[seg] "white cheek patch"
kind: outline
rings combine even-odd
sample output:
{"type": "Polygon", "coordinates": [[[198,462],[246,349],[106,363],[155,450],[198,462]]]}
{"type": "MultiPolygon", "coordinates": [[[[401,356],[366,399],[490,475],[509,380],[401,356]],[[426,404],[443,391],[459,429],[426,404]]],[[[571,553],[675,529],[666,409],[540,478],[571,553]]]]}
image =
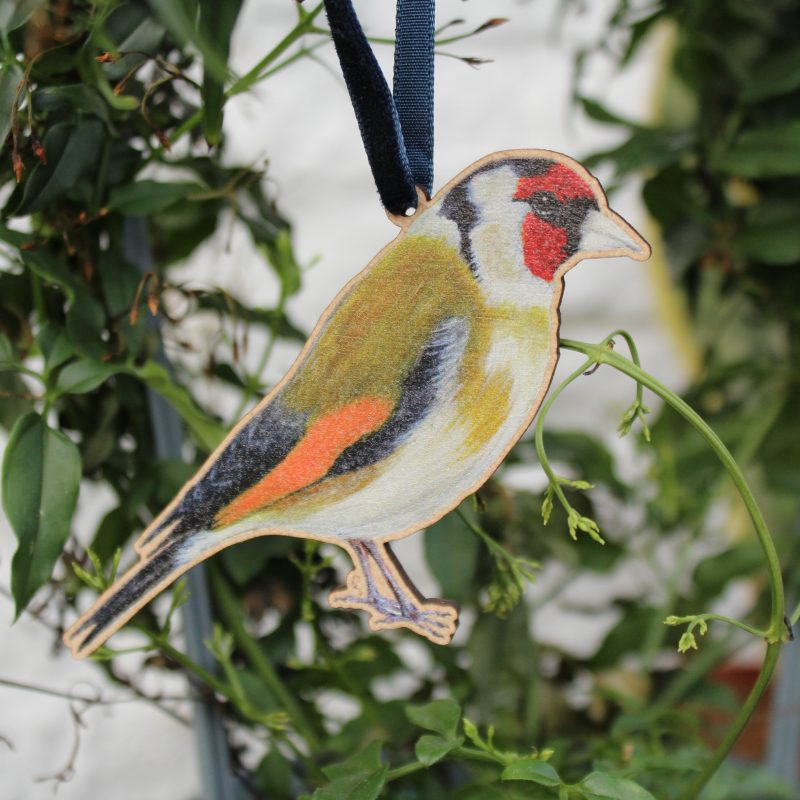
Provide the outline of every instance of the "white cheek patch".
{"type": "Polygon", "coordinates": [[[471,200],[480,210],[480,217],[471,234],[472,250],[487,300],[491,304],[511,303],[517,306],[526,307],[545,304],[552,293],[552,287],[548,282],[532,275],[525,265],[521,231],[525,217],[529,210],[527,204],[513,201],[518,178],[511,168],[504,167],[476,176],[470,184],[471,200]]]}
{"type": "Polygon", "coordinates": [[[476,175],[470,182],[470,199],[480,210],[482,220],[489,221],[505,219],[509,214],[509,206],[519,206],[524,209],[524,204],[511,203],[516,190],[518,180],[517,175],[511,167],[505,166],[476,175]]]}

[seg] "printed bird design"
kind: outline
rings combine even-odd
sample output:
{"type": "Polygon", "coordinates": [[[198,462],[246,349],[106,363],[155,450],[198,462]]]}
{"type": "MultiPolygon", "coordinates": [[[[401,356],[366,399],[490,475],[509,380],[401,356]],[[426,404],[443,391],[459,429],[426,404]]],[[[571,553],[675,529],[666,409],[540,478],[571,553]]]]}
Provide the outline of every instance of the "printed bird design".
{"type": "Polygon", "coordinates": [[[648,259],[650,246],[609,207],[600,184],[580,164],[561,154],[540,150],[510,150],[490,155],[465,170],[429,201],[423,198],[412,218],[392,218],[403,230],[330,304],[289,373],[234,429],[169,506],[146,529],[136,544],[139,560],[64,636],[78,658],[91,653],[148,601],[196,563],[231,544],[262,535],[286,535],[332,542],[346,549],[354,561],[345,586],[330,595],[331,606],[367,610],[372,629],[407,627],[437,643],[447,644],[456,629],[457,607],[447,601],[423,599],[394,557],[389,542],[429,526],[482,485],[529,426],[547,390],[558,358],[559,307],[565,272],[582,259],[607,256],[648,259]]]}

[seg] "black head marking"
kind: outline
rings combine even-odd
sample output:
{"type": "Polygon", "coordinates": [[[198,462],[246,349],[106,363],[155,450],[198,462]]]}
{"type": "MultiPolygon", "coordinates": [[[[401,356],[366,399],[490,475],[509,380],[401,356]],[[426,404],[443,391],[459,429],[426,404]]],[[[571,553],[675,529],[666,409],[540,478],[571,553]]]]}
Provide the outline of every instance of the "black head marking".
{"type": "Polygon", "coordinates": [[[442,202],[439,214],[455,223],[459,231],[460,245],[460,254],[475,276],[479,272],[471,245],[471,232],[480,220],[480,210],[470,199],[469,184],[478,175],[509,166],[518,177],[529,177],[545,174],[552,164],[552,160],[541,158],[532,159],[510,158],[491,162],[481,167],[466,177],[450,190],[442,202]]]}

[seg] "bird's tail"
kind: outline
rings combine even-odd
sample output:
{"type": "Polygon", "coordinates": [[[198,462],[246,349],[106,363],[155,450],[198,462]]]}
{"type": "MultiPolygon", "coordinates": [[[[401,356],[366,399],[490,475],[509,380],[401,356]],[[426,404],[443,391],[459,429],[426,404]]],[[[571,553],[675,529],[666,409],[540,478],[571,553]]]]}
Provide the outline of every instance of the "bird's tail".
{"type": "Polygon", "coordinates": [[[102,595],[96,602],[64,635],[64,642],[77,658],[85,657],[102,644],[152,598],[180,576],[195,562],[185,555],[185,539],[181,538],[165,544],[143,559],[102,595]]]}

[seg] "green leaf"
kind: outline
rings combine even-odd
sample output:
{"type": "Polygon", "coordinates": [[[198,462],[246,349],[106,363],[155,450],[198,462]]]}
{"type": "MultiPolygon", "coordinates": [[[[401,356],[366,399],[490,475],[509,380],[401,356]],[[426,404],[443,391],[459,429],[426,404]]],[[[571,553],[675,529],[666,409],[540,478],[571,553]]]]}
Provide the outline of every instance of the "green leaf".
{"type": "Polygon", "coordinates": [[[446,739],[455,739],[462,714],[460,705],[454,700],[447,698],[445,699],[435,700],[427,704],[415,706],[411,705],[406,708],[406,715],[410,722],[419,727],[439,734],[446,739]]]}
{"type": "Polygon", "coordinates": [[[106,354],[106,346],[102,338],[106,320],[105,312],[101,304],[88,293],[81,291],[76,294],[66,314],[66,331],[72,344],[79,353],[94,359],[99,359],[106,354]]]}
{"type": "Polygon", "coordinates": [[[153,472],[156,486],[153,495],[154,502],[161,507],[166,506],[180,490],[195,474],[197,470],[195,465],[182,459],[161,459],[155,465],[153,472]]]}
{"type": "Polygon", "coordinates": [[[584,111],[591,119],[607,124],[614,124],[636,129],[642,127],[637,124],[614,113],[598,102],[586,97],[580,97],[579,101],[584,111]]]}
{"type": "Polygon", "coordinates": [[[103,565],[111,561],[115,554],[124,544],[135,525],[131,520],[126,506],[118,506],[107,513],[99,524],[92,541],[91,548],[103,565]]]}
{"type": "Polygon", "coordinates": [[[106,208],[125,214],[150,216],[156,214],[185,199],[187,194],[203,189],[198,184],[185,182],[181,183],[164,183],[152,180],[141,180],[116,188],[112,193],[106,208]]]}
{"type": "Polygon", "coordinates": [[[200,52],[203,58],[204,71],[208,71],[216,80],[224,82],[228,76],[227,60],[204,32],[198,28],[193,18],[194,14],[189,9],[190,5],[183,0],[149,0],[149,4],[162,23],[181,44],[191,44],[200,52]]]}
{"type": "Polygon", "coordinates": [[[136,336],[145,332],[147,327],[143,325],[140,331],[136,331],[136,326],[130,327],[129,315],[134,302],[142,275],[136,267],[128,262],[116,251],[102,252],[97,261],[97,268],[100,278],[106,306],[111,317],[124,317],[122,323],[125,327],[126,338],[130,335],[136,336]]]}
{"type": "Polygon", "coordinates": [[[355,774],[374,772],[381,767],[381,752],[382,746],[380,742],[372,742],[362,750],[342,762],[324,767],[322,771],[328,778],[335,779],[355,774]]]}
{"type": "Polygon", "coordinates": [[[617,604],[622,612],[619,622],[612,627],[606,636],[602,644],[592,658],[591,663],[594,668],[599,669],[610,667],[616,664],[628,653],[638,651],[642,642],[646,640],[650,630],[661,623],[658,609],[638,603],[622,601],[617,604]]]}
{"type": "Polygon", "coordinates": [[[512,780],[527,781],[550,787],[560,786],[562,782],[554,767],[548,763],[539,759],[518,759],[505,768],[502,774],[502,781],[512,780]]]}
{"type": "Polygon", "coordinates": [[[384,785],[388,767],[380,762],[381,742],[372,742],[365,749],[343,762],[323,768],[324,774],[331,779],[331,783],[324,787],[316,790],[313,795],[313,800],[376,800],[384,785]]]}
{"type": "Polygon", "coordinates": [[[31,241],[31,234],[14,230],[0,224],[0,240],[19,248],[27,244],[31,241]]]}
{"type": "Polygon", "coordinates": [[[44,5],[44,0],[5,0],[0,6],[0,33],[6,35],[25,24],[38,8],[44,5]]]}
{"type": "Polygon", "coordinates": [[[166,31],[153,15],[145,4],[127,2],[114,8],[106,22],[106,31],[115,45],[114,51],[130,53],[114,62],[103,65],[103,72],[110,80],[122,79],[137,63],[142,63],[147,59],[143,54],[158,51],[161,47],[166,31]]]}
{"type": "Polygon", "coordinates": [[[639,129],[625,142],[614,149],[595,154],[584,160],[584,164],[589,168],[605,161],[610,161],[615,164],[617,172],[621,175],[645,169],[657,170],[679,162],[682,156],[692,145],[694,137],[687,131],[671,131],[656,129],[639,129]]]}
{"type": "MultiPolygon", "coordinates": [[[[793,502],[800,492],[800,463],[796,457],[800,443],[800,426],[797,419],[796,405],[793,401],[787,400],[782,411],[762,445],[760,451],[766,484],[773,492],[784,494],[793,502]]],[[[788,391],[793,393],[795,389],[791,383],[788,391]]]]}
{"type": "Polygon", "coordinates": [[[245,306],[230,295],[217,292],[200,295],[197,299],[198,307],[204,309],[212,309],[222,314],[227,314],[238,321],[246,321],[266,326],[275,336],[294,340],[303,343],[307,337],[305,333],[292,323],[283,310],[245,306]]]}
{"type": "MultiPolygon", "coordinates": [[[[301,284],[301,270],[294,256],[290,231],[282,228],[271,243],[259,240],[257,235],[253,234],[256,242],[262,249],[279,278],[281,283],[281,301],[298,292],[301,284]]],[[[248,221],[248,226],[253,233],[254,226],[248,221]]]]}
{"type": "Polygon", "coordinates": [[[718,596],[731,580],[751,574],[759,568],[763,562],[763,554],[758,543],[746,541],[732,546],[722,552],[703,560],[695,569],[692,578],[692,584],[696,591],[701,592],[704,598],[710,599],[718,596]]]}
{"type": "Polygon", "coordinates": [[[255,778],[264,795],[272,800],[294,800],[297,794],[292,790],[293,778],[293,770],[291,762],[284,757],[277,747],[273,744],[271,748],[261,760],[255,770],[255,778]]]}
{"type": "Polygon", "coordinates": [[[295,542],[291,537],[281,536],[261,537],[239,543],[234,546],[224,549],[220,555],[226,569],[237,586],[243,587],[262,570],[269,559],[287,555],[295,548],[295,542]]]}
{"type": "Polygon", "coordinates": [[[0,149],[10,131],[12,111],[19,83],[23,76],[23,70],[16,64],[2,64],[0,68],[0,149]]]}
{"type": "Polygon", "coordinates": [[[456,512],[448,514],[426,530],[424,534],[424,543],[426,560],[441,588],[442,596],[461,602],[474,599],[473,580],[475,573],[480,545],[478,538],[469,531],[464,522],[456,512]]]}
{"type": "Polygon", "coordinates": [[[21,254],[23,262],[29,269],[49,284],[53,284],[63,291],[66,296],[71,299],[75,297],[76,291],[76,285],[75,280],[65,265],[47,252],[38,251],[26,251],[21,254]]]}
{"type": "Polygon", "coordinates": [[[732,240],[733,247],[741,254],[768,264],[789,265],[800,261],[800,226],[797,221],[800,217],[800,204],[796,200],[783,197],[776,197],[760,202],[748,212],[744,229],[732,240]]]}
{"type": "MultiPolygon", "coordinates": [[[[241,7],[241,0],[229,0],[222,2],[215,0],[200,0],[200,15],[201,27],[210,40],[215,44],[220,54],[227,60],[232,32],[241,7]]],[[[201,93],[203,104],[203,133],[209,146],[217,146],[221,142],[223,119],[223,107],[225,102],[224,83],[216,79],[212,71],[204,67],[204,72],[201,93]]]]}
{"type": "Polygon", "coordinates": [[[418,760],[427,767],[431,766],[439,761],[449,753],[463,744],[463,737],[453,738],[447,738],[429,734],[424,734],[417,742],[415,746],[415,754],[418,760]]]}
{"type": "Polygon", "coordinates": [[[49,374],[54,369],[69,360],[74,354],[74,349],[65,331],[57,324],[48,320],[42,327],[36,338],[45,360],[45,374],[49,374]]]}
{"type": "Polygon", "coordinates": [[[68,536],[77,498],[81,476],[81,462],[78,450],[74,443],[60,432],[50,429],[42,417],[33,412],[19,419],[12,430],[3,460],[2,487],[3,508],[20,544],[12,560],[11,587],[15,602],[15,619],[24,610],[37,590],[48,581],[68,536]]]}
{"type": "Polygon", "coordinates": [[[6,335],[0,332],[0,371],[9,370],[14,370],[18,365],[18,360],[15,355],[13,346],[6,335]]]}
{"type": "MultiPolygon", "coordinates": [[[[669,13],[669,8],[663,7],[657,10],[650,15],[639,19],[631,24],[629,28],[630,38],[624,53],[620,61],[620,66],[626,66],[637,52],[649,33],[657,22],[669,13]]],[[[624,7],[620,6],[620,10],[624,7]]]]}
{"type": "Polygon", "coordinates": [[[600,772],[593,772],[580,782],[579,786],[587,800],[657,800],[652,794],[638,784],[628,779],[600,772]]]}
{"type": "Polygon", "coordinates": [[[96,170],[103,134],[103,126],[98,120],[88,119],[75,125],[68,123],[57,123],[48,130],[43,143],[48,163],[40,163],[34,169],[24,186],[22,200],[13,213],[17,216],[23,216],[39,211],[55,200],[73,191],[80,179],[96,170]]]}
{"type": "Polygon", "coordinates": [[[2,393],[2,402],[0,402],[0,427],[7,430],[11,429],[18,419],[33,408],[33,402],[25,395],[30,391],[18,374],[10,372],[0,372],[0,393],[2,393]]]}
{"type": "Polygon", "coordinates": [[[752,72],[742,94],[743,99],[747,102],[756,102],[790,93],[800,88],[800,49],[793,45],[790,49],[771,54],[761,61],[752,72]]]}
{"type": "Polygon", "coordinates": [[[112,375],[125,368],[121,365],[114,365],[83,358],[66,366],[59,374],[56,387],[61,393],[82,394],[93,391],[112,375]]]}
{"type": "Polygon", "coordinates": [[[57,112],[66,109],[87,113],[95,116],[107,124],[111,122],[108,105],[97,91],[91,86],[84,84],[69,84],[58,86],[47,86],[36,90],[32,97],[34,112],[40,114],[57,112]]]}
{"type": "Polygon", "coordinates": [[[650,212],[665,229],[685,222],[688,217],[698,217],[702,215],[701,206],[703,194],[700,182],[694,174],[679,165],[674,165],[658,172],[643,185],[642,197],[650,212]]]}
{"type": "Polygon", "coordinates": [[[767,178],[800,175],[800,119],[790,122],[743,132],[731,147],[711,158],[711,167],[717,171],[748,178],[767,178]]]}
{"type": "Polygon", "coordinates": [[[139,367],[128,368],[129,372],[167,400],[181,416],[199,443],[206,451],[211,452],[225,436],[225,429],[200,409],[197,406],[187,390],[175,382],[164,367],[152,360],[139,367]]]}

